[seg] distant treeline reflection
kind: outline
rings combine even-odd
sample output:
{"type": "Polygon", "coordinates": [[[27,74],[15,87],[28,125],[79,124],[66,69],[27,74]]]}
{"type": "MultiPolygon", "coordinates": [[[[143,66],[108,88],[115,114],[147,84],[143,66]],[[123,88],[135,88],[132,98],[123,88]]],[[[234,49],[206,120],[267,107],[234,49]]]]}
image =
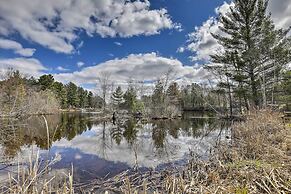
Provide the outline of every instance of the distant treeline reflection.
{"type": "Polygon", "coordinates": [[[46,126],[42,116],[34,116],[27,119],[19,121],[11,120],[0,120],[0,142],[2,155],[9,158],[15,157],[21,150],[21,146],[29,146],[34,144],[40,148],[46,150],[50,148],[54,142],[64,138],[69,141],[88,130],[90,130],[95,126],[102,127],[104,135],[102,138],[108,138],[114,141],[118,146],[124,140],[131,146],[137,138],[139,131],[146,127],[151,127],[151,136],[153,144],[157,148],[164,148],[165,138],[169,135],[176,139],[182,133],[187,136],[196,138],[204,136],[210,131],[220,129],[224,129],[229,125],[224,122],[219,122],[215,119],[207,118],[202,119],[198,118],[175,120],[163,120],[147,122],[135,119],[121,120],[114,123],[92,119],[91,114],[65,114],[50,115],[46,116],[49,129],[49,140],[48,142],[46,126]]]}

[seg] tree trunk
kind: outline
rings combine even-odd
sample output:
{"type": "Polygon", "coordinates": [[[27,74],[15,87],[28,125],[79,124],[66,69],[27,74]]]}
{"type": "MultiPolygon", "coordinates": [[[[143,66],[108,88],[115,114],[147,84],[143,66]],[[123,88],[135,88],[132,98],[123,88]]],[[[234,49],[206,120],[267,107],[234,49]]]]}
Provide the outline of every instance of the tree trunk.
{"type": "Polygon", "coordinates": [[[229,101],[229,105],[230,117],[233,116],[233,105],[231,91],[231,87],[229,81],[229,80],[227,77],[228,89],[229,101]]]}
{"type": "Polygon", "coordinates": [[[250,74],[251,82],[252,97],[253,103],[254,106],[257,107],[259,106],[259,102],[257,90],[255,79],[255,78],[254,74],[253,69],[250,74]]]}
{"type": "Polygon", "coordinates": [[[263,75],[261,81],[261,88],[262,92],[263,104],[263,108],[266,108],[267,106],[267,101],[266,92],[265,77],[264,72],[262,72],[263,75]]]}
{"type": "Polygon", "coordinates": [[[247,111],[249,111],[249,104],[246,94],[244,94],[244,98],[245,104],[247,111]]]}

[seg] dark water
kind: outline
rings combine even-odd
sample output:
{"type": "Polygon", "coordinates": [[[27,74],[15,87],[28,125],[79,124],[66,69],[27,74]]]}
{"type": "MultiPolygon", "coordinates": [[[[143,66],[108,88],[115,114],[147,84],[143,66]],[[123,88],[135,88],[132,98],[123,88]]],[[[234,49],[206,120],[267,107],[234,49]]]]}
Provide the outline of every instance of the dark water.
{"type": "Polygon", "coordinates": [[[70,169],[72,164],[74,168],[74,176],[77,181],[81,181],[106,176],[112,176],[127,169],[137,166],[144,169],[151,168],[161,168],[166,166],[183,164],[187,159],[191,151],[203,157],[207,157],[208,150],[228,133],[228,124],[214,118],[210,118],[206,115],[189,113],[183,115],[182,119],[176,120],[156,121],[146,122],[141,120],[131,119],[117,121],[114,125],[112,122],[98,121],[93,114],[75,114],[63,114],[46,116],[49,129],[49,140],[44,118],[40,116],[31,117],[25,120],[19,121],[4,120],[0,121],[0,158],[2,161],[19,159],[19,157],[23,157],[31,150],[39,149],[42,157],[52,156],[58,153],[61,155],[61,160],[52,167],[55,169],[70,169]],[[208,118],[197,118],[207,116],[208,118]]]}

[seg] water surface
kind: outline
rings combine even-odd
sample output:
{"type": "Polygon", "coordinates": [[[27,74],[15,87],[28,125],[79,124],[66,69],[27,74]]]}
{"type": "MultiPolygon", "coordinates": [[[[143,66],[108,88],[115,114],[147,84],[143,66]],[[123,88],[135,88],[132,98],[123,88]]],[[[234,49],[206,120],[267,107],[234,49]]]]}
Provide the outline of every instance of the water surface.
{"type": "Polygon", "coordinates": [[[184,114],[182,119],[176,120],[150,121],[144,121],[135,119],[119,120],[115,123],[108,121],[104,121],[98,120],[94,114],[89,114],[66,113],[62,114],[45,116],[47,120],[49,132],[47,130],[43,116],[36,116],[20,121],[2,120],[0,128],[0,159],[3,161],[16,160],[20,157],[24,157],[32,150],[39,149],[42,157],[51,157],[57,153],[61,155],[61,160],[52,167],[57,170],[70,169],[72,164],[74,168],[74,177],[76,181],[83,181],[108,176],[112,176],[129,168],[138,167],[142,169],[154,168],[158,169],[165,166],[180,165],[186,162],[190,152],[206,158],[210,149],[222,138],[228,133],[228,128],[226,123],[214,118],[209,118],[209,115],[197,114],[190,113],[184,114]]]}

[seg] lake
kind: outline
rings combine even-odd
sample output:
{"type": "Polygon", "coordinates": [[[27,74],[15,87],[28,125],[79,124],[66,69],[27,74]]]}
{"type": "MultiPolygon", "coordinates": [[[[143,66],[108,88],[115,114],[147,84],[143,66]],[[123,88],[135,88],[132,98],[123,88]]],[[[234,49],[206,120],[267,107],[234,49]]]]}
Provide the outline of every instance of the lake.
{"type": "Polygon", "coordinates": [[[115,122],[98,120],[95,114],[67,113],[45,116],[48,124],[48,132],[47,130],[44,118],[41,116],[34,116],[24,120],[1,120],[0,133],[0,175],[5,176],[11,167],[5,167],[5,163],[21,161],[27,159],[30,153],[39,151],[41,158],[52,157],[57,153],[61,155],[61,160],[51,167],[55,170],[69,170],[73,164],[75,182],[80,182],[103,177],[110,177],[130,168],[151,169],[159,169],[175,165],[181,165],[187,162],[190,153],[198,155],[206,160],[210,150],[217,142],[226,138],[229,134],[229,124],[214,117],[210,117],[206,115],[188,112],[184,114],[181,119],[173,120],[147,121],[136,119],[128,119],[118,120],[115,122]]]}

